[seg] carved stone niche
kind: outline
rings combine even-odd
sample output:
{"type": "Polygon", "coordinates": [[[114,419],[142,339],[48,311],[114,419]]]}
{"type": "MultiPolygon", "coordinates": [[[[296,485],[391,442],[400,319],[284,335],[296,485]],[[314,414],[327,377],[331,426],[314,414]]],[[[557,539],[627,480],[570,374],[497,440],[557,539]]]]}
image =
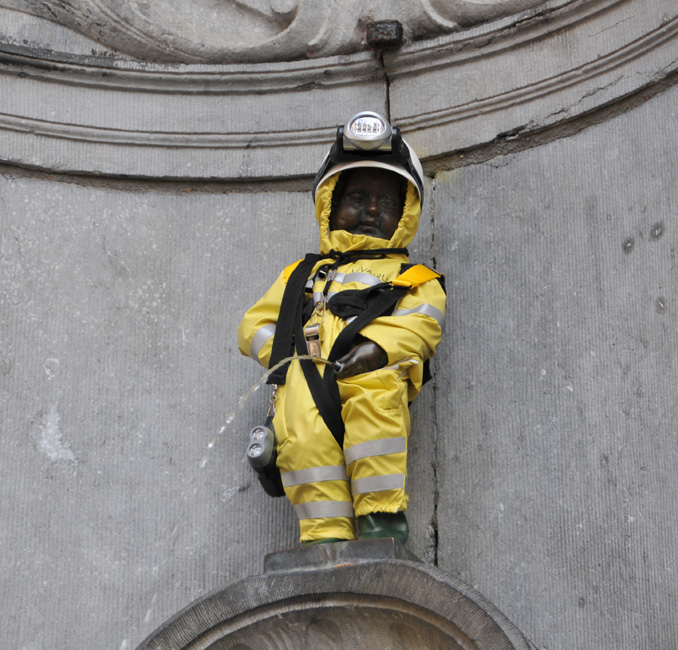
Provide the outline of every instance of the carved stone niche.
{"type": "MultiPolygon", "coordinates": [[[[65,0],[49,3],[32,0],[0,0],[0,6],[48,21],[61,28],[69,30],[92,42],[95,48],[142,61],[161,63],[261,63],[349,54],[364,49],[364,27],[367,22],[388,19],[404,24],[406,38],[412,42],[455,31],[541,5],[546,0],[340,0],[319,2],[312,0],[156,0],[149,2],[126,0],[65,0]]],[[[36,41],[45,43],[51,38],[44,30],[33,28],[36,41]]]]}
{"type": "MultiPolygon", "coordinates": [[[[670,78],[677,71],[678,3],[674,0],[426,0],[411,2],[319,3],[330,6],[328,39],[348,29],[362,40],[366,20],[398,18],[402,9],[412,6],[404,47],[381,55],[352,46],[349,54],[298,35],[291,41],[313,47],[313,57],[282,61],[272,55],[282,46],[276,40],[264,61],[260,45],[234,62],[227,57],[175,57],[175,37],[157,40],[166,53],[143,60],[100,45],[106,34],[126,30],[150,47],[145,30],[155,30],[155,13],[164,3],[177,9],[161,17],[186,27],[178,18],[193,4],[178,1],[117,3],[110,0],[48,3],[25,0],[0,0],[0,162],[49,172],[188,181],[308,180],[314,175],[334,137],[335,128],[359,110],[375,110],[390,117],[418,153],[427,172],[452,153],[541,132],[589,114],[670,78]],[[343,13],[346,7],[360,7],[361,21],[343,13]]],[[[259,17],[272,11],[270,30],[285,21],[300,27],[311,0],[214,2],[197,4],[195,32],[200,38],[178,48],[184,53],[210,40],[207,4],[222,14],[243,10],[259,17]]],[[[316,14],[308,11],[307,20],[316,20],[316,14]]],[[[143,55],[130,45],[127,51],[143,55]]]]}
{"type": "Polygon", "coordinates": [[[264,574],[233,582],[222,590],[194,603],[170,620],[139,646],[138,650],[306,650],[313,647],[334,650],[366,648],[465,650],[535,650],[534,646],[494,607],[470,587],[441,571],[422,564],[397,541],[384,539],[330,544],[267,555],[264,574]]]}

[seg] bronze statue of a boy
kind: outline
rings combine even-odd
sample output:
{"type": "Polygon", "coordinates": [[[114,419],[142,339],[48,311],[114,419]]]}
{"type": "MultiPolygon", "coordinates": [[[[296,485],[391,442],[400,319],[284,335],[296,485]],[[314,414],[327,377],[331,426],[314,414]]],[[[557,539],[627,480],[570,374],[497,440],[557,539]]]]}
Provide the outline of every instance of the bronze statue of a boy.
{"type": "Polygon", "coordinates": [[[299,516],[302,543],[385,537],[393,537],[404,543],[408,534],[406,511],[407,442],[410,429],[409,405],[426,379],[426,361],[432,357],[441,339],[446,301],[442,276],[425,265],[410,265],[406,247],[416,235],[424,192],[420,161],[395,128],[376,113],[362,112],[338,129],[337,139],[316,177],[314,188],[315,211],[320,231],[320,251],[284,269],[272,287],[245,315],[238,330],[240,351],[270,368],[292,355],[314,355],[333,365],[295,359],[276,370],[269,382],[277,385],[272,426],[277,438],[277,463],[285,493],[299,516]]]}

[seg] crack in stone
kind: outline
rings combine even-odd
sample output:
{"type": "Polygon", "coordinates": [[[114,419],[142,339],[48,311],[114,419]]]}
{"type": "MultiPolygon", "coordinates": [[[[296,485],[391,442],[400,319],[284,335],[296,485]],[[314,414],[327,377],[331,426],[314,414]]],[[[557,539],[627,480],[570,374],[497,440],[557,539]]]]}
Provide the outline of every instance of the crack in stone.
{"type": "Polygon", "coordinates": [[[592,34],[591,34],[590,38],[596,38],[601,34],[615,28],[624,23],[638,17],[634,16],[630,16],[619,20],[612,25],[608,26],[601,30],[592,34]]]}
{"type": "MultiPolygon", "coordinates": [[[[640,105],[655,96],[678,84],[678,71],[673,70],[659,81],[654,81],[619,100],[610,103],[579,116],[569,119],[565,116],[558,123],[540,126],[534,123],[528,123],[517,133],[505,132],[503,137],[497,137],[493,140],[431,158],[423,162],[424,172],[432,178],[438,173],[471,165],[480,164],[501,156],[513,154],[554,141],[576,135],[588,128],[608,121],[640,105]]],[[[550,115],[551,118],[572,108],[568,106],[550,115]]],[[[602,86],[595,91],[604,90],[602,86]]]]}
{"type": "Polygon", "coordinates": [[[388,75],[387,68],[384,59],[383,52],[378,52],[377,57],[384,79],[385,91],[385,110],[386,114],[385,116],[388,121],[391,122],[390,97],[390,81],[388,75]]]}
{"type": "MultiPolygon", "coordinates": [[[[438,429],[437,406],[437,373],[434,365],[431,370],[431,385],[433,392],[433,407],[432,411],[433,417],[432,425],[433,437],[433,457],[431,463],[433,475],[433,493],[434,497],[429,530],[430,530],[430,536],[427,546],[427,556],[429,556],[433,566],[438,566],[439,533],[438,516],[438,504],[439,496],[437,467],[438,465],[438,429]]],[[[431,210],[430,223],[430,258],[433,268],[436,268],[437,260],[437,256],[435,222],[435,210],[431,210]]],[[[431,185],[431,194],[433,195],[435,191],[435,178],[431,185]]]]}

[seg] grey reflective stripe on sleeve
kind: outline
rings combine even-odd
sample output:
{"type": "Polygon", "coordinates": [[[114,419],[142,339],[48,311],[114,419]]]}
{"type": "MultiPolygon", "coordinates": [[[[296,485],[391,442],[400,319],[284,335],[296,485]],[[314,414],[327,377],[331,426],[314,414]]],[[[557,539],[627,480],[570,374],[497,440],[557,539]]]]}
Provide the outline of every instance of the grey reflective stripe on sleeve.
{"type": "Polygon", "coordinates": [[[258,359],[258,354],[266,342],[275,334],[276,328],[276,324],[268,324],[261,327],[253,337],[250,350],[250,356],[254,359],[258,359]]]}
{"type": "Polygon", "coordinates": [[[405,475],[402,473],[379,476],[359,478],[351,481],[351,490],[353,495],[371,492],[375,492],[393,489],[404,489],[405,481],[405,475]]]}
{"type": "Polygon", "coordinates": [[[316,502],[302,503],[293,506],[299,519],[329,518],[340,517],[354,518],[353,502],[337,501],[318,501],[316,502]]]}
{"type": "Polygon", "coordinates": [[[287,487],[303,484],[336,480],[348,481],[345,464],[338,466],[321,466],[294,471],[281,473],[283,485],[287,487]]]}
{"type": "Polygon", "coordinates": [[[391,438],[372,440],[354,445],[344,450],[344,454],[346,465],[348,465],[356,460],[368,457],[385,455],[395,453],[401,453],[407,451],[407,442],[406,438],[401,436],[391,438]]]}
{"type": "Polygon", "coordinates": [[[424,314],[433,318],[437,321],[441,328],[444,326],[444,314],[437,308],[430,304],[426,303],[410,309],[400,309],[393,313],[394,316],[403,316],[415,313],[419,313],[424,314]]]}

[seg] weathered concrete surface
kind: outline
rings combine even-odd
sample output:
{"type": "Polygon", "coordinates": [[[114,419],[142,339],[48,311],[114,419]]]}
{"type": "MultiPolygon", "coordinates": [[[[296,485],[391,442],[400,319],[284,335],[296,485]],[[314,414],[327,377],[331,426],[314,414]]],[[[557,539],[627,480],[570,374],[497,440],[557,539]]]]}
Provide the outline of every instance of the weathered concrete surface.
{"type": "Polygon", "coordinates": [[[325,57],[363,50],[365,25],[369,21],[398,20],[403,23],[408,40],[419,40],[522,11],[543,4],[545,0],[501,0],[479,5],[475,0],[367,0],[346,0],[319,4],[310,0],[264,3],[244,0],[216,4],[207,0],[194,0],[189,5],[163,0],[140,4],[126,0],[62,0],[59,4],[42,5],[31,0],[6,0],[2,4],[18,11],[4,10],[7,30],[20,45],[30,41],[34,46],[60,51],[65,40],[72,46],[84,41],[89,47],[116,56],[124,55],[139,60],[172,63],[264,62],[325,57]]]}
{"type": "Polygon", "coordinates": [[[671,0],[621,0],[587,0],[556,5],[548,2],[538,8],[536,16],[521,15],[515,24],[508,20],[493,22],[440,39],[412,44],[384,57],[390,84],[390,110],[420,156],[429,157],[538,132],[576,118],[635,93],[667,77],[677,70],[678,6],[671,0]]]}
{"type": "Polygon", "coordinates": [[[672,648],[678,635],[676,612],[677,567],[674,541],[678,535],[677,420],[678,331],[676,325],[678,168],[674,134],[678,128],[675,87],[632,112],[562,141],[436,176],[434,212],[438,266],[448,271],[451,303],[446,342],[437,360],[439,565],[477,587],[540,648],[672,648]]]}
{"type": "Polygon", "coordinates": [[[294,260],[318,239],[311,228],[306,228],[310,199],[301,195],[182,195],[116,192],[5,176],[1,177],[2,231],[2,353],[1,398],[3,445],[0,491],[0,597],[4,611],[0,647],[36,650],[43,648],[131,648],[161,622],[192,599],[231,578],[260,570],[263,552],[294,544],[296,523],[284,501],[267,499],[243,462],[242,448],[248,429],[263,411],[266,395],[249,401],[214,447],[203,470],[198,465],[238,399],[261,373],[238,354],[235,332],[242,309],[274,279],[282,260],[294,260]]]}

